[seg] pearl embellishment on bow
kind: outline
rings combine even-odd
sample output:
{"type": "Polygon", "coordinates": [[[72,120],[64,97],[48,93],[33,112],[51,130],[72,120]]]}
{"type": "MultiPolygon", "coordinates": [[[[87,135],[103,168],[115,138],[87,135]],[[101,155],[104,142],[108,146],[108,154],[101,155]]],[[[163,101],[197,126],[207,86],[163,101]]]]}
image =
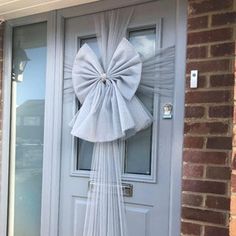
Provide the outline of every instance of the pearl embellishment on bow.
{"type": "Polygon", "coordinates": [[[107,77],[106,73],[102,73],[100,77],[102,82],[106,82],[107,77]]]}

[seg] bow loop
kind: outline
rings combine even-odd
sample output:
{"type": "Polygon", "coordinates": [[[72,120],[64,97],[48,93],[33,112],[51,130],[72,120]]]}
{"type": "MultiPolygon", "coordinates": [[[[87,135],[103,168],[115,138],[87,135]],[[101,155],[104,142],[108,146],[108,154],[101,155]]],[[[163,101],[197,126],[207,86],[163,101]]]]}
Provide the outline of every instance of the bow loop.
{"type": "Polygon", "coordinates": [[[132,45],[127,39],[123,38],[123,39],[118,46],[112,58],[108,68],[108,74],[116,81],[117,85],[117,86],[124,97],[129,100],[133,97],[137,89],[141,79],[142,65],[141,58],[132,45]]]}

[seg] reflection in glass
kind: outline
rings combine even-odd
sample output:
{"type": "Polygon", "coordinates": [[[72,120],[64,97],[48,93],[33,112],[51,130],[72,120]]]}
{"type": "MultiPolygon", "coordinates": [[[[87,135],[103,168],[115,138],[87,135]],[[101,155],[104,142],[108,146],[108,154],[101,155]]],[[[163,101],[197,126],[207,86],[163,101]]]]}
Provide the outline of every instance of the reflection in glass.
{"type": "Polygon", "coordinates": [[[12,73],[13,79],[14,79],[18,81],[22,81],[22,75],[29,59],[24,49],[22,49],[20,45],[20,41],[19,41],[17,46],[14,47],[14,55],[12,69],[12,73]]]}
{"type": "Polygon", "coordinates": [[[24,51],[28,59],[20,80],[16,79],[12,81],[12,120],[11,155],[11,165],[14,164],[15,168],[11,166],[11,192],[15,194],[10,203],[10,217],[9,232],[13,232],[13,236],[40,236],[41,202],[42,178],[43,151],[44,139],[44,113],[45,91],[46,59],[46,52],[47,48],[46,43],[47,38],[46,31],[46,23],[40,23],[25,26],[15,27],[13,31],[13,72],[17,65],[15,64],[24,60],[18,52],[19,48],[24,51]]]}
{"type": "MultiPolygon", "coordinates": [[[[125,167],[125,173],[136,174],[151,175],[151,168],[152,146],[152,126],[142,131],[141,131],[134,136],[127,139],[126,144],[125,167]]],[[[136,49],[140,54],[140,56],[144,59],[154,56],[155,51],[156,39],[156,33],[155,29],[145,29],[143,30],[129,31],[129,39],[136,49]]],[[[149,95],[149,96],[139,93],[136,93],[138,97],[148,109],[152,113],[153,111],[153,96],[149,95]]]]}
{"type": "Polygon", "coordinates": [[[133,44],[136,49],[140,54],[143,59],[150,58],[148,57],[154,56],[155,52],[156,44],[156,29],[154,28],[150,28],[152,29],[147,29],[130,31],[129,34],[129,41],[133,44]]]}

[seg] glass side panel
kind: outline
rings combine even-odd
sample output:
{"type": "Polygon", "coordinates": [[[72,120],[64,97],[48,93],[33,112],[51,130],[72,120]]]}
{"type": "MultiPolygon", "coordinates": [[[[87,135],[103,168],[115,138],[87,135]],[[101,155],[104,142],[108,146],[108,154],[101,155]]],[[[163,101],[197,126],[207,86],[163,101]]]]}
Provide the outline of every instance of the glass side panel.
{"type": "Polygon", "coordinates": [[[9,230],[14,233],[14,236],[40,236],[41,201],[42,179],[43,150],[44,142],[44,115],[45,93],[46,60],[47,52],[47,23],[39,23],[25,26],[17,27],[13,28],[13,71],[12,94],[12,106],[11,163],[12,167],[11,179],[11,190],[10,194],[14,195],[11,199],[9,213],[9,230]]]}
{"type": "MultiPolygon", "coordinates": [[[[151,173],[152,144],[152,126],[142,131],[141,131],[134,136],[129,138],[126,142],[125,169],[125,173],[133,174],[137,174],[150,175],[151,173]]],[[[129,34],[129,39],[144,60],[145,59],[154,56],[155,51],[156,39],[156,31],[154,27],[153,29],[149,29],[130,31],[129,34]]],[[[152,114],[153,108],[153,96],[149,95],[149,96],[137,93],[136,94],[146,107],[152,114]]]]}
{"type": "MultiPolygon", "coordinates": [[[[77,138],[77,170],[89,170],[91,169],[91,165],[93,148],[93,143],[77,138]]],[[[98,57],[99,55],[99,51],[97,39],[96,37],[90,37],[86,38],[78,39],[78,47],[81,47],[83,44],[87,43],[93,50],[96,54],[98,57]]],[[[79,103],[78,108],[79,110],[80,105],[79,103]]]]}

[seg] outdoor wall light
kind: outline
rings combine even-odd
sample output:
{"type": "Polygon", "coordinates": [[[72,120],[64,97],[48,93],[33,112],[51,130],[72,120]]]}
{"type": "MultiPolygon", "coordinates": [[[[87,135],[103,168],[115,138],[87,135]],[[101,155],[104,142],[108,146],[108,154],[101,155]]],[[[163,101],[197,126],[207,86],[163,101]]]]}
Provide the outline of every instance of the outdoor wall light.
{"type": "Polygon", "coordinates": [[[14,49],[13,54],[13,58],[12,75],[12,79],[18,82],[22,82],[23,80],[23,73],[25,68],[27,64],[30,60],[27,55],[25,51],[25,50],[20,47],[20,43],[18,43],[17,47],[14,49]]]}

